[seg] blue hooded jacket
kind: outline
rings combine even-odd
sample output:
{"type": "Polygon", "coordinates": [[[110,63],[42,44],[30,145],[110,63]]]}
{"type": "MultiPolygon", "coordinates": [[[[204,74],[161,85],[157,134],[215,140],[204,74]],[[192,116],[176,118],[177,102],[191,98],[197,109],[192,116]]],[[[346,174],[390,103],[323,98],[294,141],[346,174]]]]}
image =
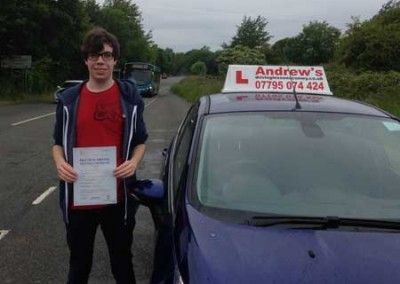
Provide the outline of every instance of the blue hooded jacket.
{"type": "MultiPolygon", "coordinates": [[[[120,92],[120,99],[124,122],[122,153],[125,160],[130,159],[133,149],[140,144],[144,144],[148,136],[145,124],[143,119],[144,103],[141,96],[138,93],[135,83],[129,80],[117,80],[120,92]]],[[[73,167],[73,148],[76,143],[76,130],[77,112],[81,89],[86,82],[80,84],[64,90],[58,94],[58,103],[56,113],[56,118],[53,136],[54,140],[54,144],[63,147],[65,160],[73,167]]],[[[60,204],[63,214],[64,222],[68,223],[68,212],[70,197],[72,196],[73,184],[60,180],[59,190],[60,198],[60,204]]],[[[128,190],[136,181],[136,174],[131,177],[124,179],[125,203],[125,222],[129,213],[128,202],[128,190]]],[[[136,211],[136,208],[131,209],[136,211]]]]}

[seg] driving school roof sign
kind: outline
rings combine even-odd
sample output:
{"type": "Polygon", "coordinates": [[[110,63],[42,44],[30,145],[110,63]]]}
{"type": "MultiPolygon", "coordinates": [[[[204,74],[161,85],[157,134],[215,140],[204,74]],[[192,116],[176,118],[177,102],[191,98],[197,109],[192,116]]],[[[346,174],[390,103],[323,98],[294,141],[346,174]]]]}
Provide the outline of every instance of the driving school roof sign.
{"type": "Polygon", "coordinates": [[[238,65],[229,65],[227,75],[222,93],[235,92],[264,92],[287,93],[292,93],[295,89],[296,93],[305,94],[315,94],[332,95],[327,81],[325,72],[323,67],[319,66],[276,66],[238,65]]]}

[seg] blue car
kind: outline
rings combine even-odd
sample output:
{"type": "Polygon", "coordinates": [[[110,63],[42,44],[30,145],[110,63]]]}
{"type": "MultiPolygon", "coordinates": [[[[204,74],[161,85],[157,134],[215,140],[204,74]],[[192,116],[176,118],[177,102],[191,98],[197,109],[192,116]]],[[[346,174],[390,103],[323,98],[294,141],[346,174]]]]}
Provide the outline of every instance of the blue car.
{"type": "MultiPolygon", "coordinates": [[[[157,223],[159,238],[155,258],[155,268],[163,272],[164,281],[172,283],[400,283],[400,123],[398,118],[375,107],[358,102],[325,95],[282,92],[227,92],[203,97],[191,107],[166,153],[162,180],[151,180],[138,187],[133,194],[145,200],[152,210],[165,218],[157,223]]],[[[153,283],[157,282],[161,276],[153,275],[153,283]]]]}

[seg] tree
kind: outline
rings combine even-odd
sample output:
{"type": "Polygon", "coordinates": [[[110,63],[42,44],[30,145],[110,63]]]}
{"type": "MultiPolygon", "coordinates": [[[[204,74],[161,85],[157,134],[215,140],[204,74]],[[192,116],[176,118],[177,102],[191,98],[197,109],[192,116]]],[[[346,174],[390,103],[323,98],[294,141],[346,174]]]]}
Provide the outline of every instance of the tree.
{"type": "Polygon", "coordinates": [[[255,49],[250,48],[246,46],[237,45],[234,47],[225,49],[220,52],[217,58],[217,62],[219,63],[219,70],[220,74],[225,74],[227,70],[228,64],[243,64],[256,65],[265,63],[265,56],[261,50],[255,49]]]}
{"type": "Polygon", "coordinates": [[[321,22],[315,21],[303,26],[302,32],[294,38],[287,38],[277,42],[272,48],[281,58],[284,63],[292,63],[308,65],[315,65],[328,63],[333,59],[335,51],[336,50],[340,35],[340,31],[336,28],[329,25],[326,21],[321,22]]]}
{"type": "Polygon", "coordinates": [[[185,53],[185,57],[183,69],[184,69],[183,72],[188,71],[191,66],[195,63],[199,61],[204,62],[206,65],[207,69],[209,73],[216,74],[217,72],[217,65],[215,55],[210,49],[208,46],[203,46],[202,48],[198,49],[194,49],[189,51],[185,53]]]}
{"type": "Polygon", "coordinates": [[[172,62],[172,67],[171,74],[175,75],[180,74],[181,74],[184,72],[186,59],[185,58],[185,53],[181,52],[177,52],[179,53],[175,53],[172,62]]]}
{"type": "Polygon", "coordinates": [[[243,19],[241,24],[237,27],[237,31],[236,35],[232,39],[232,43],[231,41],[230,47],[234,47],[238,45],[245,46],[251,48],[263,48],[268,47],[268,43],[271,38],[270,34],[266,29],[268,22],[265,17],[258,16],[254,19],[245,16],[243,19]]]}
{"type": "MultiPolygon", "coordinates": [[[[294,57],[289,54],[288,53],[292,51],[291,49],[294,45],[293,40],[294,42],[294,38],[284,38],[274,43],[272,47],[271,48],[271,56],[272,60],[271,61],[276,64],[286,64],[290,63],[288,58],[294,57]]],[[[296,53],[299,54],[299,52],[296,53]]]]}
{"type": "Polygon", "coordinates": [[[107,0],[100,12],[99,21],[96,25],[102,26],[115,35],[116,35],[119,41],[121,49],[121,55],[120,62],[122,64],[128,61],[148,61],[155,60],[155,54],[152,50],[151,32],[147,33],[144,32],[141,21],[141,14],[137,5],[128,0],[107,0]]]}
{"type": "Polygon", "coordinates": [[[398,0],[390,0],[390,1],[383,5],[377,16],[374,18],[381,18],[382,21],[387,23],[398,22],[399,22],[400,19],[398,17],[398,10],[400,7],[400,1],[398,0]]]}
{"type": "Polygon", "coordinates": [[[174,53],[172,49],[168,48],[164,49],[157,47],[156,52],[156,58],[154,63],[159,67],[160,67],[162,73],[164,73],[171,74],[172,70],[172,66],[174,57],[174,53]]]}
{"type": "MultiPolygon", "coordinates": [[[[48,0],[38,0],[34,1],[22,0],[18,1],[12,0],[7,2],[0,10],[0,35],[2,44],[0,52],[0,57],[14,55],[32,55],[33,66],[30,73],[33,88],[29,88],[37,93],[47,89],[53,88],[55,83],[60,81],[71,75],[77,78],[83,74],[82,63],[79,50],[83,32],[88,28],[88,22],[80,0],[60,0],[56,1],[48,0]],[[43,78],[33,83],[33,79],[41,76],[43,78]]],[[[9,72],[1,72],[1,79],[8,82],[13,82],[9,72]]]]}
{"type": "Polygon", "coordinates": [[[195,75],[199,75],[203,76],[206,75],[207,71],[207,68],[205,63],[201,61],[197,61],[199,62],[194,63],[190,68],[191,73],[195,75]]]}
{"type": "MultiPolygon", "coordinates": [[[[190,69],[193,64],[199,61],[205,63],[206,67],[207,73],[217,75],[218,73],[218,65],[216,61],[216,53],[212,52],[208,46],[204,46],[199,49],[193,49],[185,53],[179,53],[173,54],[173,58],[171,64],[171,74],[179,74],[186,73],[190,72],[190,69]]],[[[171,50],[172,54],[174,52],[171,50]]]]}
{"type": "MultiPolygon", "coordinates": [[[[83,77],[85,73],[85,68],[82,61],[80,50],[82,39],[85,33],[89,28],[89,19],[85,12],[83,3],[79,0],[59,0],[56,2],[50,1],[50,16],[46,17],[44,25],[47,29],[42,32],[42,38],[47,44],[40,43],[39,45],[42,50],[44,46],[47,46],[47,57],[50,57],[53,63],[52,72],[58,76],[57,81],[62,81],[67,78],[71,78],[78,79],[83,77]],[[62,68],[63,72],[59,72],[62,68]]],[[[46,54],[42,54],[44,58],[46,54]]]]}
{"type": "MultiPolygon", "coordinates": [[[[142,19],[138,6],[130,0],[106,0],[104,5],[99,6],[95,0],[6,0],[2,5],[0,11],[0,59],[13,55],[31,55],[33,63],[28,78],[31,83],[30,89],[35,92],[41,92],[45,90],[53,89],[56,84],[66,79],[79,79],[84,77],[86,73],[80,52],[80,48],[83,36],[92,26],[102,26],[117,36],[121,44],[121,59],[122,63],[127,60],[139,60],[155,62],[157,55],[157,47],[151,40],[151,32],[144,32],[142,25],[142,19]]],[[[1,95],[23,89],[21,86],[25,76],[24,72],[11,72],[7,69],[0,69],[0,84],[4,87],[1,95]]]]}
{"type": "Polygon", "coordinates": [[[341,41],[337,54],[337,59],[340,63],[344,63],[348,67],[363,70],[386,71],[393,70],[400,71],[400,5],[399,1],[390,1],[370,20],[361,22],[357,19],[353,19],[353,23],[349,24],[345,36],[341,41]]]}
{"type": "Polygon", "coordinates": [[[93,25],[94,25],[97,23],[99,23],[100,12],[101,8],[100,7],[97,3],[96,0],[85,0],[83,3],[85,11],[89,18],[89,22],[93,25]]]}

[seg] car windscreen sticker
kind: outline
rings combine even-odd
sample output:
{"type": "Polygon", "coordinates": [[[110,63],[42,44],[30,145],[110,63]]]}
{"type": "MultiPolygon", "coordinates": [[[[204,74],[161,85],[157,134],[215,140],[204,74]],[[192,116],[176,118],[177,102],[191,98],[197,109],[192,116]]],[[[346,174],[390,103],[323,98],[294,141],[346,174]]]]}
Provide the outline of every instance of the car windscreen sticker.
{"type": "Polygon", "coordinates": [[[383,121],[384,126],[390,131],[400,131],[400,123],[394,122],[389,122],[385,121],[384,123],[383,121]]]}
{"type": "Polygon", "coordinates": [[[300,94],[309,94],[332,95],[332,93],[328,84],[325,71],[322,66],[276,66],[238,65],[229,65],[228,71],[226,77],[222,93],[239,92],[263,92],[286,93],[293,93],[293,90],[300,94]]]}

